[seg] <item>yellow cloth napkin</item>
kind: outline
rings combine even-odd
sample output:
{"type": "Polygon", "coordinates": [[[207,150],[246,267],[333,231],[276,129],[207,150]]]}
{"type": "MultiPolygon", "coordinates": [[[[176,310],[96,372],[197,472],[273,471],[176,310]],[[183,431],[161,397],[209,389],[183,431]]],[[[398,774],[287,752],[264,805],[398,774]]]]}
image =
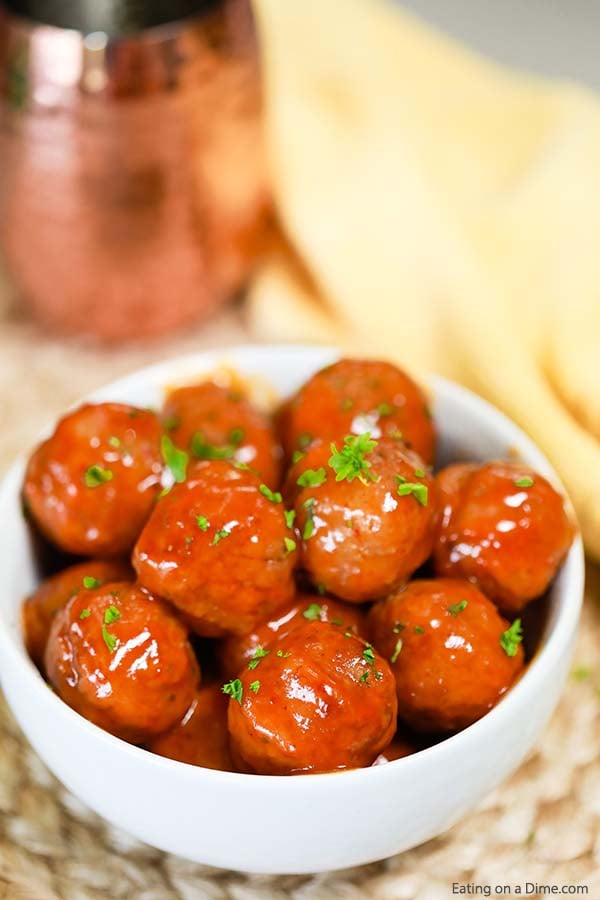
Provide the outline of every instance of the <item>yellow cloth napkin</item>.
{"type": "Polygon", "coordinates": [[[271,339],[334,341],[352,351],[390,358],[421,375],[433,370],[465,383],[505,410],[540,444],[563,477],[576,507],[589,551],[600,558],[600,102],[591,93],[572,85],[545,82],[506,71],[440,35],[385,0],[254,0],[264,54],[267,101],[267,139],[276,199],[284,229],[301,265],[286,251],[274,254],[257,277],[249,299],[254,329],[271,339]]]}

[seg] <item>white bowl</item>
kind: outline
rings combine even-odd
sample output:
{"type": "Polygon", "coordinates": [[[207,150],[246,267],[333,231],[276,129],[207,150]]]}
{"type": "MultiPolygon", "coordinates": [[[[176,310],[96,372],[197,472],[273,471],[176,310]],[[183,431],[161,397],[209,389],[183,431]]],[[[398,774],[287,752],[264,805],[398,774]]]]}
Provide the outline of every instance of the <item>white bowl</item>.
{"type": "MultiPolygon", "coordinates": [[[[381,859],[424,842],[448,828],[515,769],[535,741],[557,703],[568,670],[583,592],[583,555],[578,538],[551,590],[549,617],[540,647],[521,680],[489,714],[466,730],[426,750],[382,766],[333,774],[284,777],[253,776],[208,770],[164,759],[112,737],[74,712],[47,687],[23,649],[19,613],[22,599],[37,584],[34,560],[19,498],[24,466],[23,459],[10,470],[0,491],[0,521],[4,522],[0,550],[0,680],[10,706],[31,744],[60,781],[101,816],[151,845],[201,863],[245,871],[267,873],[306,873],[352,866],[381,859]]],[[[315,347],[251,346],[187,357],[144,369],[93,394],[92,401],[114,400],[145,406],[159,405],[164,387],[204,374],[226,361],[245,375],[265,377],[282,396],[291,392],[311,374],[337,357],[336,352],[315,347]]],[[[442,438],[441,459],[464,457],[483,460],[518,452],[522,460],[556,482],[552,469],[530,440],[497,410],[464,389],[441,379],[432,381],[435,415],[442,438]]]]}

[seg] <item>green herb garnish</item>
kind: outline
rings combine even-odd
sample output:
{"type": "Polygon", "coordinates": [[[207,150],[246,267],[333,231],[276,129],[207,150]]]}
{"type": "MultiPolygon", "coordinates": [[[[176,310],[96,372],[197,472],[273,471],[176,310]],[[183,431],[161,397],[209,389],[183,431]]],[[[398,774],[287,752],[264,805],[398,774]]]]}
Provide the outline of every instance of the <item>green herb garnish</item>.
{"type": "Polygon", "coordinates": [[[223,685],[221,690],[224,694],[228,695],[235,700],[241,705],[243,696],[243,686],[241,680],[238,678],[223,685]]]}
{"type": "Polygon", "coordinates": [[[468,601],[464,599],[448,607],[448,612],[454,617],[458,616],[468,605],[468,601]]]}
{"type": "Polygon", "coordinates": [[[316,487],[322,485],[326,480],[326,472],[324,468],[319,468],[318,470],[308,469],[299,476],[296,483],[302,487],[316,487]]]}
{"type": "Polygon", "coordinates": [[[240,427],[236,427],[231,430],[229,434],[229,440],[231,444],[237,447],[243,442],[245,435],[244,429],[240,427]]]}
{"type": "Polygon", "coordinates": [[[401,638],[399,638],[396,643],[393,653],[389,661],[393,664],[396,662],[401,651],[402,650],[403,642],[401,638]]]}
{"type": "Polygon", "coordinates": [[[111,447],[116,449],[120,448],[121,444],[121,440],[118,437],[114,436],[110,436],[108,439],[108,443],[111,447]]]}
{"type": "Polygon", "coordinates": [[[374,665],[375,661],[375,657],[373,649],[371,645],[368,643],[362,653],[363,659],[370,665],[374,665]]]}
{"type": "Polygon", "coordinates": [[[284,652],[284,651],[280,649],[276,651],[276,656],[280,658],[287,658],[291,656],[291,652],[284,652]]]}
{"type": "Polygon", "coordinates": [[[104,617],[104,623],[108,625],[113,623],[120,619],[121,615],[120,611],[113,605],[111,605],[105,610],[104,617]]]}
{"type": "Polygon", "coordinates": [[[316,603],[311,603],[303,612],[303,617],[308,620],[313,621],[320,619],[322,608],[320,604],[316,603]]]}
{"type": "Polygon", "coordinates": [[[308,433],[304,433],[298,437],[297,443],[300,450],[306,450],[313,440],[313,436],[308,433]]]}
{"type": "Polygon", "coordinates": [[[396,623],[393,628],[392,630],[394,634],[397,634],[404,630],[406,626],[402,623],[396,623]]]}
{"type": "Polygon", "coordinates": [[[271,651],[258,646],[255,650],[253,655],[251,659],[248,664],[248,669],[252,670],[256,669],[262,659],[269,655],[271,651]]]}
{"type": "Polygon", "coordinates": [[[91,614],[91,610],[88,608],[84,608],[81,612],[79,616],[81,620],[88,618],[91,614]]]}
{"type": "Polygon", "coordinates": [[[274,503],[282,503],[282,494],[279,492],[273,492],[268,486],[264,484],[259,484],[259,491],[265,498],[274,503]]]}
{"type": "Polygon", "coordinates": [[[518,651],[519,646],[523,639],[521,619],[517,618],[507,630],[503,632],[500,638],[500,645],[509,658],[516,656],[518,651]]]}
{"type": "Polygon", "coordinates": [[[423,634],[425,633],[425,629],[423,627],[419,626],[415,626],[414,629],[414,633],[417,634],[423,634]]]}
{"type": "Polygon", "coordinates": [[[392,415],[394,410],[393,406],[386,402],[382,402],[377,406],[377,411],[380,417],[388,417],[392,415]]]}
{"type": "Polygon", "coordinates": [[[105,624],[102,627],[102,636],[105,643],[110,653],[114,652],[115,649],[118,643],[118,639],[114,635],[110,633],[105,624]]]}
{"type": "Polygon", "coordinates": [[[260,681],[258,680],[254,680],[249,686],[250,691],[251,691],[256,694],[259,690],[260,688],[260,681]]]}
{"type": "Polygon", "coordinates": [[[364,484],[378,480],[378,478],[370,472],[371,464],[366,458],[377,446],[377,442],[371,439],[369,431],[359,435],[349,435],[345,437],[341,451],[338,451],[335,443],[331,443],[330,447],[332,455],[327,462],[336,474],[336,482],[346,480],[351,482],[354,478],[358,478],[364,484]]]}
{"type": "Polygon", "coordinates": [[[198,527],[202,532],[206,532],[208,530],[210,523],[206,516],[202,515],[198,515],[196,518],[196,522],[198,527]]]}
{"type": "Polygon", "coordinates": [[[223,459],[230,459],[234,456],[235,448],[231,445],[226,445],[219,447],[209,443],[205,439],[202,431],[196,431],[192,436],[190,443],[190,451],[195,458],[202,459],[216,460],[223,459]]]}
{"type": "Polygon", "coordinates": [[[284,545],[286,550],[288,554],[292,552],[296,549],[296,541],[286,536],[284,538],[284,545]]]}
{"type": "Polygon", "coordinates": [[[188,453],[177,448],[169,436],[163,435],[161,441],[161,453],[166,466],[170,471],[176,483],[181,483],[185,481],[189,459],[188,453]]]}
{"type": "Polygon", "coordinates": [[[315,498],[308,498],[304,503],[304,507],[306,511],[306,519],[303,531],[303,539],[306,540],[310,539],[314,533],[315,528],[314,517],[315,498]]]}
{"type": "Polygon", "coordinates": [[[301,460],[306,455],[303,451],[299,450],[295,450],[292,455],[292,463],[295,464],[301,460]]]}
{"type": "Polygon", "coordinates": [[[295,510],[284,510],[284,514],[286,525],[289,529],[293,528],[294,523],[296,515],[295,510]]]}
{"type": "Polygon", "coordinates": [[[396,477],[398,483],[397,492],[399,496],[414,496],[420,505],[426,507],[428,504],[428,488],[426,484],[409,482],[402,476],[396,476],[396,477]]]}
{"type": "Polygon", "coordinates": [[[168,431],[172,431],[178,428],[181,424],[181,420],[179,416],[173,415],[164,420],[163,427],[168,431]]]}
{"type": "Polygon", "coordinates": [[[220,541],[229,536],[230,536],[230,531],[225,528],[222,528],[215,533],[211,542],[211,546],[215,546],[220,543],[220,541]]]}
{"type": "Polygon", "coordinates": [[[87,487],[91,488],[95,488],[113,480],[113,472],[99,465],[93,465],[88,468],[84,474],[84,482],[87,487]]]}
{"type": "Polygon", "coordinates": [[[535,482],[533,478],[529,476],[525,476],[517,479],[514,482],[515,486],[521,488],[529,488],[533,486],[535,482]]]}
{"type": "Polygon", "coordinates": [[[92,576],[83,576],[83,584],[84,588],[89,589],[93,589],[101,586],[101,581],[96,578],[92,576]]]}

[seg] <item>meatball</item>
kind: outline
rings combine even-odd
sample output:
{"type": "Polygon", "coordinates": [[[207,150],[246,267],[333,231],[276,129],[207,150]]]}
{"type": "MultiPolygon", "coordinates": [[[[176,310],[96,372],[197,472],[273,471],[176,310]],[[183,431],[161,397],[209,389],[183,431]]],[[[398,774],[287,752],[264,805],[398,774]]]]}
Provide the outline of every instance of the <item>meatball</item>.
{"type": "Polygon", "coordinates": [[[256,408],[241,393],[230,390],[210,382],[178,388],[167,396],[162,416],[164,424],[176,445],[187,448],[194,457],[201,459],[233,459],[246,464],[259,473],[267,484],[273,488],[277,487],[281,478],[282,451],[269,418],[256,408]]]}
{"type": "Polygon", "coordinates": [[[435,501],[433,480],[420,457],[396,442],[389,440],[373,441],[366,435],[348,437],[334,448],[317,441],[292,469],[288,481],[288,490],[294,498],[297,525],[302,536],[302,564],[314,584],[339,597],[352,602],[361,602],[384,596],[408,578],[430,556],[433,540],[435,501]]]}
{"type": "Polygon", "coordinates": [[[230,695],[228,722],[233,754],[251,771],[261,774],[287,774],[330,771],[371,765],[381,750],[389,744],[395,731],[397,706],[394,680],[388,665],[369,644],[350,634],[321,622],[309,622],[276,640],[254,670],[245,669],[236,680],[223,687],[230,695]]]}
{"type": "Polygon", "coordinates": [[[512,625],[501,617],[493,603],[469,582],[451,579],[414,581],[392,596],[374,605],[369,614],[371,640],[389,661],[396,680],[399,717],[417,732],[444,732],[462,729],[479,719],[494,706],[511,685],[523,667],[524,660],[519,619],[512,625]]]}
{"type": "Polygon", "coordinates": [[[296,451],[304,451],[315,437],[325,441],[339,440],[348,433],[357,434],[368,432],[375,438],[385,437],[402,441],[419,453],[427,463],[432,463],[435,450],[435,430],[425,395],[409,376],[395,366],[385,362],[343,359],[315,374],[280,411],[279,420],[285,450],[289,458],[296,451]]]}
{"type": "Polygon", "coordinates": [[[110,582],[129,580],[133,572],[127,562],[119,560],[89,560],[66,569],[47,579],[25,601],[22,608],[22,618],[25,646],[31,658],[38,667],[42,669],[45,648],[52,622],[57,611],[66,604],[69,599],[80,591],[96,588],[110,582]]]}
{"type": "Polygon", "coordinates": [[[199,679],[199,669],[184,626],[165,604],[137,586],[125,583],[115,583],[90,591],[84,590],[76,594],[55,616],[46,648],[45,663],[49,681],[59,696],[72,708],[97,725],[117,736],[134,743],[139,743],[168,730],[180,721],[191,705],[199,679]]]}
{"type": "Polygon", "coordinates": [[[298,553],[293,531],[288,527],[281,494],[274,494],[253,472],[238,468],[226,461],[200,461],[189,471],[187,481],[177,485],[159,500],[135,547],[133,565],[143,586],[168,600],[194,620],[196,630],[210,636],[229,633],[245,634],[273,611],[292,599],[294,592],[293,572],[298,553]]]}
{"type": "Polygon", "coordinates": [[[222,693],[220,685],[213,684],[200,687],[183,719],[174,726],[171,730],[148,743],[148,750],[164,757],[201,767],[226,771],[235,771],[229,751],[229,736],[227,724],[227,697],[222,693]]]}
{"type": "Polygon", "coordinates": [[[345,631],[352,631],[360,636],[364,634],[365,616],[357,606],[351,606],[328,597],[302,593],[298,593],[292,602],[278,610],[265,620],[260,622],[252,631],[244,635],[233,635],[223,640],[219,650],[222,671],[232,677],[240,672],[253,657],[257,649],[268,647],[275,638],[308,621],[319,621],[326,622],[345,631]]]}
{"type": "Polygon", "coordinates": [[[69,553],[93,556],[118,556],[129,552],[151,511],[160,486],[162,470],[161,451],[161,427],[157,416],[149,411],[114,403],[87,404],[70,413],[60,420],[53,435],[35,450],[27,466],[23,491],[26,506],[42,532],[56,545],[69,553]]]}
{"type": "Polygon", "coordinates": [[[468,579],[476,584],[507,614],[517,614],[532,600],[545,592],[565,557],[572,542],[574,531],[561,497],[545,478],[523,465],[505,462],[490,462],[483,465],[452,465],[440,472],[437,478],[439,493],[439,518],[434,546],[434,561],[437,574],[468,579]]]}

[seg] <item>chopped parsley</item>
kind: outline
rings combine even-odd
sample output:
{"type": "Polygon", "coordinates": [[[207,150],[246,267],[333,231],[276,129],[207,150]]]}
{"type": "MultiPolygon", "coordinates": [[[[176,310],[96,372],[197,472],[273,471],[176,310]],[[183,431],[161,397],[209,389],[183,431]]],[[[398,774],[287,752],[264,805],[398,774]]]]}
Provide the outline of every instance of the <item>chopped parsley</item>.
{"type": "Polygon", "coordinates": [[[533,478],[529,476],[525,476],[517,479],[515,479],[514,483],[516,487],[523,488],[529,488],[533,486],[535,482],[533,478]]]}
{"type": "Polygon", "coordinates": [[[118,643],[118,639],[114,635],[110,633],[105,624],[102,627],[102,636],[105,643],[110,653],[113,653],[118,643]]]}
{"type": "Polygon", "coordinates": [[[95,488],[113,480],[113,472],[99,465],[93,465],[88,468],[84,474],[84,482],[87,487],[91,488],[95,488]]]}
{"type": "Polygon", "coordinates": [[[303,617],[310,621],[315,621],[320,619],[322,611],[321,605],[317,603],[311,603],[303,612],[303,617]]]}
{"type": "Polygon", "coordinates": [[[219,447],[209,443],[205,439],[202,431],[196,431],[192,436],[190,443],[190,450],[193,456],[199,459],[219,460],[220,459],[231,459],[234,455],[235,451],[235,447],[229,444],[219,447]]]}
{"type": "Polygon", "coordinates": [[[423,627],[419,626],[415,626],[414,629],[414,633],[417,634],[423,634],[425,633],[425,629],[423,627]]]}
{"type": "Polygon", "coordinates": [[[370,665],[374,665],[375,657],[373,649],[371,645],[368,643],[362,653],[363,659],[370,665]]]}
{"type": "Polygon", "coordinates": [[[393,628],[392,630],[394,634],[397,634],[404,630],[406,626],[402,623],[396,623],[393,628]]]}
{"type": "Polygon", "coordinates": [[[308,498],[304,503],[304,507],[306,511],[306,519],[303,531],[303,539],[306,540],[310,539],[314,533],[315,528],[314,517],[315,498],[308,498]]]}
{"type": "Polygon", "coordinates": [[[88,608],[84,608],[81,612],[78,618],[82,620],[88,618],[91,614],[91,610],[88,608]]]}
{"type": "Polygon", "coordinates": [[[202,532],[206,532],[208,530],[210,523],[207,517],[203,515],[198,515],[196,518],[196,522],[198,527],[202,532]]]}
{"type": "Polygon", "coordinates": [[[397,492],[398,496],[414,496],[420,505],[426,507],[428,504],[428,488],[426,484],[409,482],[402,476],[395,476],[398,483],[397,492]]]}
{"type": "Polygon", "coordinates": [[[296,483],[302,487],[316,487],[322,485],[326,480],[326,473],[325,468],[320,468],[316,470],[308,469],[299,476],[296,483]]]}
{"type": "Polygon", "coordinates": [[[393,654],[390,658],[390,662],[393,664],[396,662],[401,651],[402,650],[403,642],[401,638],[399,638],[396,643],[393,654]]]}
{"type": "Polygon", "coordinates": [[[290,529],[293,527],[296,515],[295,510],[284,510],[284,514],[286,525],[290,529]]]}
{"type": "Polygon", "coordinates": [[[304,458],[305,454],[303,451],[299,450],[295,450],[292,455],[292,463],[295,464],[304,458]]]}
{"type": "Polygon", "coordinates": [[[256,694],[259,690],[260,688],[260,681],[258,680],[254,680],[249,686],[250,691],[251,691],[256,694]]]}
{"type": "Polygon", "coordinates": [[[284,538],[284,544],[287,554],[292,553],[296,548],[296,541],[286,535],[284,538]]]}
{"type": "Polygon", "coordinates": [[[423,469],[419,468],[415,469],[415,477],[421,479],[426,477],[426,473],[423,469]]]}
{"type": "Polygon", "coordinates": [[[215,533],[211,542],[211,546],[215,546],[220,543],[220,541],[229,536],[230,536],[230,531],[226,528],[222,528],[215,533]]]}
{"type": "Polygon", "coordinates": [[[253,670],[257,668],[260,663],[262,659],[269,655],[271,651],[258,646],[255,650],[253,656],[248,664],[248,669],[253,670]]]}
{"type": "Polygon", "coordinates": [[[280,649],[276,651],[276,656],[280,658],[287,658],[291,656],[291,652],[284,652],[284,651],[280,649]]]}
{"type": "Polygon", "coordinates": [[[115,622],[120,619],[121,615],[120,611],[113,605],[111,605],[105,610],[104,617],[104,622],[106,625],[111,624],[115,622]]]}
{"type": "Polygon", "coordinates": [[[362,683],[367,683],[368,685],[368,680],[369,674],[368,670],[365,670],[361,675],[359,681],[362,683]]]}
{"type": "Polygon", "coordinates": [[[181,483],[185,481],[187,472],[187,467],[189,459],[187,452],[177,448],[169,436],[163,435],[161,441],[161,453],[166,466],[170,471],[176,483],[181,483]]]}
{"type": "Polygon", "coordinates": [[[83,576],[83,584],[84,588],[89,589],[93,589],[101,586],[101,582],[96,578],[92,576],[83,576]]]}
{"type": "Polygon", "coordinates": [[[222,692],[238,702],[241,706],[243,695],[243,686],[241,680],[238,678],[227,683],[222,686],[222,692]]]}
{"type": "Polygon", "coordinates": [[[393,406],[387,402],[383,402],[378,405],[377,409],[377,413],[382,417],[388,417],[392,415],[394,410],[393,406]]]}
{"type": "Polygon", "coordinates": [[[313,440],[313,436],[308,433],[304,433],[299,436],[297,443],[300,450],[306,450],[313,440]]]}
{"type": "Polygon", "coordinates": [[[332,454],[328,462],[330,466],[336,474],[336,482],[346,480],[350,482],[357,477],[365,485],[370,481],[377,481],[377,477],[370,472],[371,462],[365,458],[377,447],[377,442],[371,439],[369,431],[359,435],[347,435],[344,439],[342,450],[338,451],[335,443],[330,444],[332,454]]]}
{"type": "Polygon", "coordinates": [[[464,599],[454,604],[450,605],[448,608],[448,612],[454,617],[458,616],[468,605],[468,600],[464,599]]]}
{"type": "Polygon", "coordinates": [[[245,432],[243,428],[239,427],[236,427],[230,430],[229,436],[229,440],[231,444],[237,447],[243,442],[245,436],[245,432]]]}
{"type": "Polygon", "coordinates": [[[507,630],[503,632],[500,638],[500,645],[508,657],[512,657],[516,656],[519,646],[523,639],[521,619],[517,618],[507,630]]]}
{"type": "Polygon", "coordinates": [[[113,448],[117,449],[121,446],[121,442],[119,438],[115,436],[110,436],[108,439],[108,444],[113,448]]]}
{"type": "Polygon", "coordinates": [[[279,492],[274,492],[266,485],[261,483],[259,486],[259,491],[265,498],[274,503],[282,503],[282,494],[279,492]]]}

